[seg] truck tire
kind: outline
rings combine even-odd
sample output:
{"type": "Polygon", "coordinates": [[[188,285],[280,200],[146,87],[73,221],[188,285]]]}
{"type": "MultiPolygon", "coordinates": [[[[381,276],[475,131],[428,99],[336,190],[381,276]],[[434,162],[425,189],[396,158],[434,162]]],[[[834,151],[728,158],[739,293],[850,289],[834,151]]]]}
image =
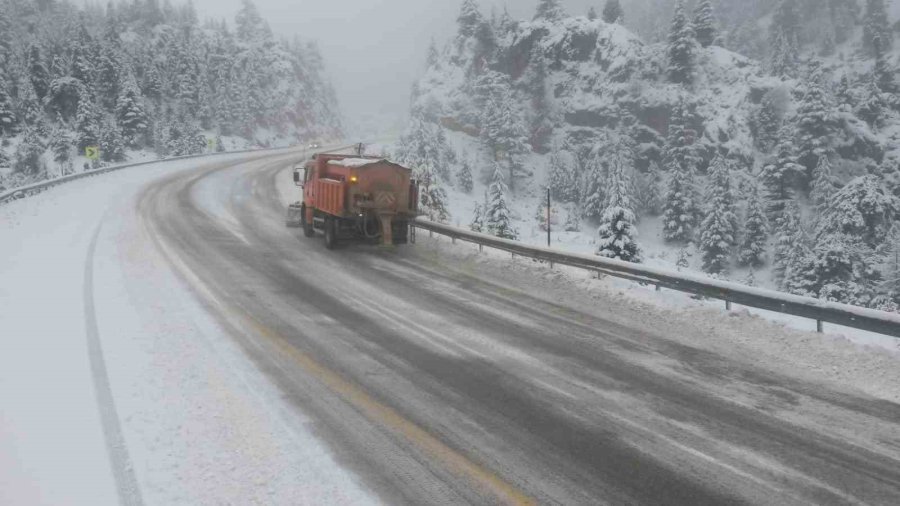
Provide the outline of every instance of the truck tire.
{"type": "Polygon", "coordinates": [[[335,219],[331,216],[327,216],[324,223],[324,227],[325,245],[328,250],[332,250],[336,248],[337,242],[337,224],[335,219]]]}
{"type": "Polygon", "coordinates": [[[312,223],[307,223],[307,210],[305,204],[301,208],[301,226],[303,230],[305,237],[309,238],[314,237],[315,233],[314,227],[312,223]]]}

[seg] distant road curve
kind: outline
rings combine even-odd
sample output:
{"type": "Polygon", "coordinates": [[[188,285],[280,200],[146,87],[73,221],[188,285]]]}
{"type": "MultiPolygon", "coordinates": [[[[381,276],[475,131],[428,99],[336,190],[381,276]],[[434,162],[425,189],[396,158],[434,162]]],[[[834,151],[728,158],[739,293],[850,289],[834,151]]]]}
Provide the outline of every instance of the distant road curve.
{"type": "Polygon", "coordinates": [[[328,253],[319,238],[309,239],[283,226],[291,160],[268,158],[232,166],[212,167],[198,173],[179,173],[153,183],[139,196],[138,211],[145,229],[188,285],[226,327],[248,355],[293,405],[308,415],[341,464],[355,472],[376,495],[390,504],[900,504],[900,406],[748,366],[737,360],[676,342],[664,329],[653,330],[624,314],[615,318],[552,300],[548,294],[511,288],[501,277],[435,261],[424,245],[389,251],[350,245],[328,253]]]}

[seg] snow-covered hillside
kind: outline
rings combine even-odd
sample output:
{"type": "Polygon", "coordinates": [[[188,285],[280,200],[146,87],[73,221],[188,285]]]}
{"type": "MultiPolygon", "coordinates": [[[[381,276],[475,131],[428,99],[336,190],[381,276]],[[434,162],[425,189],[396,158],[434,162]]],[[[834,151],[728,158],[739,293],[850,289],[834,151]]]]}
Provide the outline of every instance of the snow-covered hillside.
{"type": "Polygon", "coordinates": [[[474,0],[463,0],[456,38],[430,48],[428,69],[413,90],[412,126],[394,151],[397,158],[421,171],[423,203],[431,216],[536,242],[544,242],[545,190],[550,187],[555,202],[552,214],[559,246],[632,260],[704,270],[715,275],[854,304],[893,309],[900,300],[900,233],[893,220],[900,212],[900,96],[889,20],[884,3],[872,0],[848,25],[833,22],[823,29],[832,46],[826,53],[807,29],[807,4],[799,0],[783,0],[751,15],[771,41],[761,61],[720,47],[730,34],[716,29],[724,24],[710,0],[695,1],[693,13],[678,0],[666,43],[648,43],[610,18],[568,15],[558,0],[539,0],[535,19],[515,21],[507,15],[487,19],[474,0]]]}
{"type": "Polygon", "coordinates": [[[128,159],[137,160],[258,146],[284,145],[338,137],[342,127],[333,89],[324,74],[322,58],[313,42],[277,39],[251,2],[244,2],[231,28],[223,21],[200,22],[191,2],[175,7],[169,2],[146,1],[111,2],[104,8],[92,6],[81,8],[67,2],[44,2],[32,0],[0,0],[0,190],[33,181],[128,159]]]}

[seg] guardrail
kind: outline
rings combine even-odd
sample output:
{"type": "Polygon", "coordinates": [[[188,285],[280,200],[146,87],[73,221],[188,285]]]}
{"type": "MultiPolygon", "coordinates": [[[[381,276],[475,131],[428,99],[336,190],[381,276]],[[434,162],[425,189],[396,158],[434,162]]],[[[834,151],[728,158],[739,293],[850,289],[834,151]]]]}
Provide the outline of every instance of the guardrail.
{"type": "Polygon", "coordinates": [[[673,272],[632,263],[588,255],[569,253],[542,247],[538,247],[433,222],[419,218],[412,224],[417,228],[458,240],[505,251],[512,254],[556,264],[571,266],[637,282],[656,286],[657,290],[664,288],[725,301],[729,310],[732,303],[746,306],[816,320],[819,333],[823,331],[823,322],[845,326],[900,338],[900,314],[891,313],[810,298],[713,279],[687,273],[673,272]]]}
{"type": "MultiPolygon", "coordinates": [[[[213,153],[205,153],[123,164],[82,172],[38,182],[13,189],[0,194],[0,205],[40,193],[52,187],[77,180],[120,170],[165,162],[190,159],[240,154],[285,151],[299,148],[295,146],[290,147],[251,149],[213,153]]],[[[338,151],[355,147],[354,145],[327,148],[332,151],[338,151]]]]}

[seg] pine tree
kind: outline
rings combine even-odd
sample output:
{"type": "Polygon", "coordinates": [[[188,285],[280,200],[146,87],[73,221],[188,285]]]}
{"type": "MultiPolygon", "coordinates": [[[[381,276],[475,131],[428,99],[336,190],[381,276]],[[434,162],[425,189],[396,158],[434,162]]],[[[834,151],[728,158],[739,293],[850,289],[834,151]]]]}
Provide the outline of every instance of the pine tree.
{"type": "Polygon", "coordinates": [[[458,34],[460,38],[469,38],[474,37],[483,20],[482,15],[475,0],[463,0],[463,2],[457,19],[458,27],[458,34]]]}
{"type": "Polygon", "coordinates": [[[588,11],[587,16],[590,21],[594,21],[598,19],[598,14],[595,7],[591,6],[588,11]]]}
{"type": "Polygon", "coordinates": [[[518,232],[512,227],[509,210],[507,206],[506,199],[507,186],[504,181],[502,169],[499,164],[495,164],[495,168],[492,182],[488,190],[488,205],[486,211],[485,223],[487,232],[498,237],[502,238],[515,240],[518,239],[518,232]]]}
{"type": "Polygon", "coordinates": [[[624,24],[624,13],[619,0],[606,0],[603,11],[603,20],[607,23],[613,23],[624,24]]]}
{"type": "Polygon", "coordinates": [[[765,263],[766,259],[768,232],[768,222],[758,187],[754,183],[748,199],[746,215],[743,228],[743,232],[738,260],[741,265],[748,265],[752,267],[760,267],[765,263]]]}
{"type": "Polygon", "coordinates": [[[775,245],[773,259],[773,270],[776,279],[779,283],[783,283],[785,279],[785,275],[788,269],[793,251],[800,246],[796,242],[801,227],[800,218],[800,211],[796,201],[793,199],[786,203],[783,211],[776,220],[775,241],[775,245]]]}
{"type": "Polygon", "coordinates": [[[88,97],[84,97],[79,102],[76,114],[76,122],[75,126],[76,136],[76,145],[79,151],[83,153],[88,146],[95,146],[99,143],[102,117],[96,106],[88,97]]]}
{"type": "Polygon", "coordinates": [[[58,117],[55,127],[50,136],[50,143],[49,147],[53,154],[54,161],[57,163],[60,174],[64,175],[72,172],[72,166],[71,161],[73,148],[71,136],[69,135],[67,126],[63,123],[62,118],[58,117]]]}
{"type": "Polygon", "coordinates": [[[878,84],[878,77],[873,73],[872,77],[868,81],[862,97],[861,102],[857,110],[857,115],[867,123],[872,128],[877,130],[882,126],[887,107],[887,103],[884,99],[884,95],[878,84]]]}
{"type": "Polygon", "coordinates": [[[819,162],[813,174],[812,189],[811,188],[810,198],[817,211],[820,215],[824,213],[830,204],[834,194],[838,191],[837,184],[832,173],[830,156],[826,154],[820,157],[819,162]]]}
{"type": "Polygon", "coordinates": [[[694,56],[696,40],[693,28],[685,13],[684,0],[676,0],[675,11],[672,21],[667,51],[668,57],[668,75],[671,82],[679,84],[692,84],[694,75],[694,56]]]}
{"type": "Polygon", "coordinates": [[[0,74],[0,137],[7,135],[12,135],[17,124],[17,118],[13,107],[13,103],[8,91],[8,84],[0,74]]]}
{"type": "Polygon", "coordinates": [[[13,168],[15,172],[27,175],[38,175],[46,172],[42,157],[45,151],[45,146],[36,128],[27,125],[24,129],[22,140],[17,147],[13,168]]]}
{"type": "Polygon", "coordinates": [[[891,28],[889,24],[889,18],[884,0],[866,0],[866,7],[863,22],[863,42],[864,48],[872,57],[876,56],[878,50],[888,51],[892,46],[893,40],[891,28]],[[880,39],[879,44],[876,44],[876,39],[880,39]]]}
{"type": "Polygon", "coordinates": [[[426,63],[428,68],[432,68],[436,67],[439,61],[439,55],[436,44],[434,38],[432,38],[428,50],[427,58],[426,63]]]}
{"type": "Polygon", "coordinates": [[[101,159],[106,162],[120,162],[126,160],[126,145],[119,127],[111,118],[107,118],[103,122],[100,135],[99,144],[101,155],[101,159]]]}
{"type": "Polygon", "coordinates": [[[700,226],[700,247],[702,254],[704,271],[715,274],[720,274],[727,271],[731,254],[736,243],[737,229],[737,221],[735,210],[734,197],[731,186],[731,179],[728,164],[720,153],[713,161],[710,168],[710,174],[706,198],[706,216],[700,226]]]}
{"type": "Polygon", "coordinates": [[[46,67],[41,54],[40,49],[37,45],[33,45],[29,48],[28,55],[28,72],[29,78],[38,99],[41,100],[46,96],[49,89],[50,79],[50,75],[46,67]]]}
{"type": "Polygon", "coordinates": [[[696,5],[694,12],[694,17],[693,24],[697,42],[703,47],[708,47],[714,44],[717,34],[717,30],[715,24],[715,18],[710,0],[700,0],[696,5]]]}
{"type": "Polygon", "coordinates": [[[797,109],[796,123],[798,156],[798,162],[805,167],[801,180],[805,183],[811,179],[811,175],[821,157],[831,149],[834,138],[840,126],[834,114],[834,108],[821,84],[822,78],[821,71],[818,64],[814,64],[814,68],[806,82],[806,92],[797,109]]]}
{"type": "Polygon", "coordinates": [[[129,74],[121,86],[121,93],[118,99],[116,109],[116,117],[127,145],[132,146],[138,146],[138,137],[146,132],[149,126],[149,121],[143,105],[140,94],[133,76],[129,74]]]}
{"type": "Polygon", "coordinates": [[[664,204],[663,185],[663,174],[656,162],[651,162],[646,174],[642,175],[639,182],[639,191],[641,202],[641,209],[648,215],[653,216],[657,216],[661,213],[664,204]]]}
{"type": "Polygon", "coordinates": [[[791,76],[795,74],[800,49],[799,36],[799,17],[796,0],[782,0],[778,7],[773,15],[769,37],[772,42],[770,53],[770,69],[773,76],[791,76]]]}
{"type": "Polygon", "coordinates": [[[481,133],[481,140],[495,161],[504,161],[509,171],[509,189],[515,191],[516,180],[520,177],[521,168],[521,158],[530,151],[527,142],[526,132],[520,115],[512,99],[512,92],[502,92],[503,87],[508,89],[508,84],[500,84],[501,92],[493,94],[483,114],[481,133]]]}
{"type": "Polygon", "coordinates": [[[35,90],[31,82],[27,80],[23,80],[20,84],[21,101],[20,104],[20,116],[25,124],[32,128],[36,129],[38,134],[45,135],[45,122],[44,113],[35,90]]]}
{"type": "Polygon", "coordinates": [[[564,225],[564,230],[567,232],[579,232],[581,229],[581,225],[580,214],[577,208],[574,204],[570,204],[567,209],[567,217],[566,221],[564,225]]]}
{"type": "Polygon", "coordinates": [[[468,195],[472,192],[474,185],[471,165],[468,159],[464,159],[457,174],[457,181],[459,185],[459,189],[468,195]]]}
{"type": "Polygon", "coordinates": [[[587,161],[587,166],[581,181],[582,197],[582,215],[586,218],[600,218],[606,207],[608,171],[605,155],[607,148],[613,144],[607,142],[606,145],[599,145],[590,151],[590,156],[587,161]]]}
{"type": "Polygon", "coordinates": [[[574,202],[577,198],[577,184],[573,169],[567,162],[566,158],[560,150],[555,150],[551,155],[549,161],[549,168],[548,183],[554,199],[566,202],[574,202]]]}
{"type": "Polygon", "coordinates": [[[796,295],[816,297],[818,292],[816,275],[817,263],[815,255],[809,245],[809,240],[801,224],[794,232],[794,235],[790,242],[792,246],[785,260],[782,289],[796,295]]]}
{"type": "Polygon", "coordinates": [[[633,162],[632,157],[625,147],[621,146],[610,154],[609,165],[608,194],[606,208],[601,216],[598,232],[598,256],[631,262],[641,262],[641,251],[636,241],[638,233],[635,226],[636,218],[633,208],[631,193],[632,187],[631,174],[633,170],[633,162]]]}
{"type": "Polygon", "coordinates": [[[793,181],[803,172],[803,167],[797,163],[796,149],[789,131],[786,126],[782,131],[777,149],[776,159],[764,166],[763,170],[760,176],[765,189],[767,208],[770,218],[775,219],[781,214],[785,207],[786,203],[794,198],[793,181]]]}
{"type": "Polygon", "coordinates": [[[674,109],[670,122],[665,158],[665,168],[669,176],[663,212],[664,234],[666,240],[676,242],[685,242],[692,240],[698,213],[698,202],[694,180],[697,162],[692,143],[693,132],[686,123],[685,104],[680,102],[674,109]]]}
{"type": "Polygon", "coordinates": [[[814,252],[815,260],[814,268],[811,275],[813,279],[811,291],[818,292],[818,297],[824,300],[862,306],[868,306],[875,296],[875,288],[879,281],[878,273],[874,271],[868,260],[870,256],[863,246],[851,235],[836,233],[820,238],[817,242],[814,252]]]}
{"type": "Polygon", "coordinates": [[[557,21],[566,17],[566,14],[561,4],[561,0],[538,0],[538,5],[534,19],[535,20],[557,21]]]}
{"type": "Polygon", "coordinates": [[[900,305],[900,225],[895,224],[888,235],[886,243],[887,247],[884,254],[884,264],[881,270],[883,281],[878,290],[893,304],[892,310],[897,311],[897,305],[900,305]]]}
{"type": "Polygon", "coordinates": [[[690,256],[686,248],[683,247],[679,249],[677,258],[676,262],[676,266],[679,270],[684,269],[690,268],[690,262],[689,260],[690,256]]]}
{"type": "Polygon", "coordinates": [[[473,215],[473,219],[470,225],[470,229],[474,232],[481,233],[484,231],[484,226],[485,212],[484,207],[480,204],[476,204],[475,209],[473,215]]]}
{"type": "Polygon", "coordinates": [[[236,33],[240,41],[247,43],[255,43],[266,39],[272,35],[269,26],[261,16],[255,4],[249,0],[242,0],[242,7],[235,17],[236,33]]]}
{"type": "Polygon", "coordinates": [[[757,146],[764,152],[768,152],[775,147],[779,139],[779,133],[783,126],[774,97],[771,93],[767,93],[763,98],[753,120],[754,122],[755,138],[757,146]]]}
{"type": "Polygon", "coordinates": [[[450,214],[446,207],[448,198],[446,192],[439,184],[434,170],[429,164],[420,167],[418,171],[420,186],[420,200],[421,208],[425,211],[427,218],[435,222],[444,223],[450,219],[450,214]]]}
{"type": "Polygon", "coordinates": [[[889,231],[896,217],[900,216],[900,199],[893,195],[879,175],[870,174],[853,179],[833,196],[827,208],[820,218],[816,232],[817,244],[825,235],[845,234],[873,249],[880,245],[889,231]]]}

